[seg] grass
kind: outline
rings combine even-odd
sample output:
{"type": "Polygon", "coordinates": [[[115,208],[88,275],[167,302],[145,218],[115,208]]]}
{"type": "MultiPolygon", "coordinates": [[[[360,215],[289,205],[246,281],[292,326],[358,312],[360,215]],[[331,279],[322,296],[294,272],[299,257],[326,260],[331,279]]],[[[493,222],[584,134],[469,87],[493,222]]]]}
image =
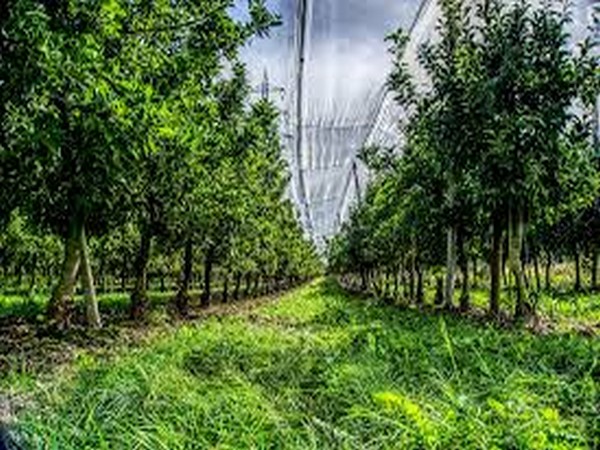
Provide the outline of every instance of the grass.
{"type": "Polygon", "coordinates": [[[600,447],[600,341],[571,334],[535,335],[523,330],[504,330],[473,324],[459,318],[391,307],[348,296],[331,281],[320,281],[285,296],[278,302],[226,317],[216,317],[178,328],[166,328],[143,345],[125,346],[104,357],[82,352],[73,364],[51,375],[11,375],[1,385],[14,396],[25,395],[29,404],[18,416],[18,430],[34,449],[386,449],[580,449],[600,447]]]}

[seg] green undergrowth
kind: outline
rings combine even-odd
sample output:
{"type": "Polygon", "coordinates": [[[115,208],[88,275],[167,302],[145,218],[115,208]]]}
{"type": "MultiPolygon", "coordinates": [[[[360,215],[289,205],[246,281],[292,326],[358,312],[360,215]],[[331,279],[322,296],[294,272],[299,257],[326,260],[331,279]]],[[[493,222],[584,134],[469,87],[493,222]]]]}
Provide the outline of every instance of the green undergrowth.
{"type": "Polygon", "coordinates": [[[29,384],[30,406],[20,414],[18,429],[34,449],[352,449],[559,449],[596,448],[600,447],[599,341],[569,334],[538,336],[521,330],[500,330],[490,326],[475,325],[459,318],[390,307],[350,297],[330,281],[320,281],[284,296],[279,302],[233,316],[208,319],[158,336],[145,345],[122,349],[110,358],[96,358],[83,353],[69,369],[29,384]]]}

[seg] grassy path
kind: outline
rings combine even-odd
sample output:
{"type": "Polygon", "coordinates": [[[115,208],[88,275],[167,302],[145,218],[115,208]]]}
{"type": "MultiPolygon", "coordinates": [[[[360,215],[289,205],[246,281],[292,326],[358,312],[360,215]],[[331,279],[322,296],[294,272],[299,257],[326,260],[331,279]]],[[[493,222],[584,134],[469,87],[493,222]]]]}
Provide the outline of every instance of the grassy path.
{"type": "Polygon", "coordinates": [[[110,356],[94,356],[84,351],[68,368],[49,377],[25,380],[13,385],[13,394],[29,390],[29,404],[19,417],[20,430],[39,449],[299,449],[471,449],[571,449],[600,447],[600,342],[575,335],[536,336],[524,331],[504,331],[467,323],[456,319],[377,305],[348,297],[330,282],[321,281],[287,295],[278,301],[206,318],[198,322],[159,333],[142,345],[124,346],[110,356]]]}

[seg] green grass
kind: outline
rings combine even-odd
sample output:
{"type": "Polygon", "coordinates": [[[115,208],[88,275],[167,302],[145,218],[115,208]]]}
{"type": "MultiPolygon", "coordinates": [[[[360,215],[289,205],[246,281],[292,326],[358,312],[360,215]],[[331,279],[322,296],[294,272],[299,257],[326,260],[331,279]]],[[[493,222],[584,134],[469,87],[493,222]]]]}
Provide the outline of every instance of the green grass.
{"type": "Polygon", "coordinates": [[[384,306],[347,296],[330,282],[322,281],[284,296],[282,301],[231,317],[214,318],[175,329],[167,328],[143,346],[124,347],[110,357],[96,357],[84,352],[67,371],[14,383],[12,391],[28,390],[30,406],[19,415],[19,431],[29,438],[31,448],[48,449],[352,449],[558,449],[597,448],[600,444],[600,341],[567,334],[539,336],[520,330],[507,331],[473,324],[452,316],[424,315],[416,311],[384,306]]]}

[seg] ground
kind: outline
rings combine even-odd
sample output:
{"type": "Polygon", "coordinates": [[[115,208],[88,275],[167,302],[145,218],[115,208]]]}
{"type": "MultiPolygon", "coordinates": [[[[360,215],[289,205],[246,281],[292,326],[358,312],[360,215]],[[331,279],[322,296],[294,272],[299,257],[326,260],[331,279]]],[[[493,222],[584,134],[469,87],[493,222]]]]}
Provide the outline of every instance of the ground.
{"type": "Polygon", "coordinates": [[[600,340],[558,328],[543,336],[524,329],[503,329],[451,315],[390,306],[346,294],[333,280],[320,280],[276,299],[265,299],[255,306],[216,310],[188,323],[171,323],[153,328],[137,339],[115,339],[107,351],[86,350],[85,346],[76,347],[75,358],[48,371],[10,369],[0,383],[4,396],[19,404],[14,430],[34,448],[63,449],[383,449],[567,449],[600,448],[600,340]]]}

